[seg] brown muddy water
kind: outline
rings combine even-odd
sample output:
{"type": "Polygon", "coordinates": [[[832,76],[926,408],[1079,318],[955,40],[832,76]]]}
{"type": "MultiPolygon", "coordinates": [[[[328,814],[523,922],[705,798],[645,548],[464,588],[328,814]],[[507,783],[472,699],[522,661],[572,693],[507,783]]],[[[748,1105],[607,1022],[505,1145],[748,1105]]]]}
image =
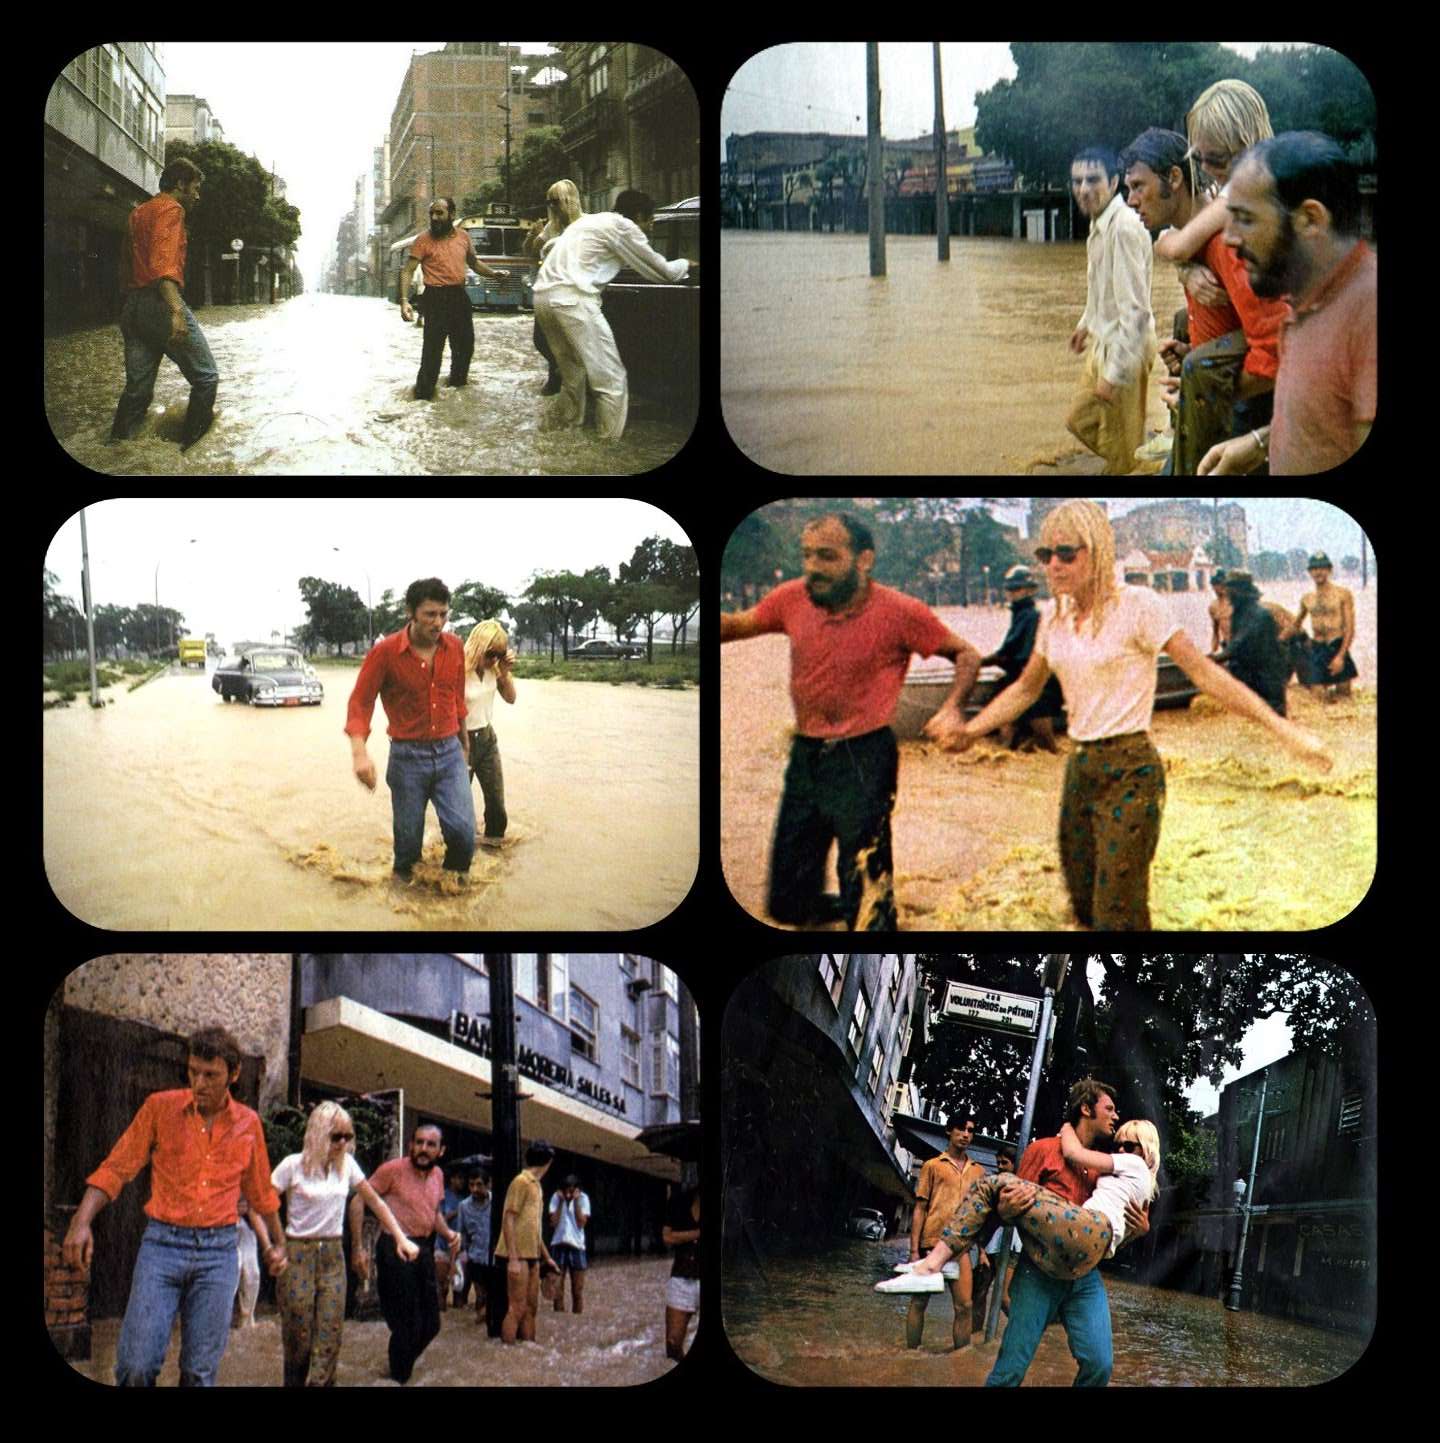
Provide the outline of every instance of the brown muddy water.
{"type": "MultiPolygon", "coordinates": [[[[537,1322],[537,1342],[507,1346],[474,1321],[474,1307],[441,1313],[441,1332],[423,1354],[407,1387],[622,1387],[645,1383],[680,1366],[666,1358],[664,1346],[664,1295],[672,1260],[668,1258],[598,1259],[590,1267],[583,1314],[556,1313],[543,1298],[537,1322]]],[[[282,1386],[282,1348],[278,1321],[273,1309],[261,1304],[253,1327],[232,1329],[217,1381],[220,1387],[282,1386]]],[[[389,1332],[383,1321],[349,1322],[345,1324],[336,1378],[337,1387],[399,1387],[386,1376],[389,1332]]],[[[120,1319],[104,1319],[92,1326],[92,1358],[70,1365],[87,1378],[111,1384],[120,1319]]],[[[178,1384],[178,1329],[158,1381],[163,1388],[178,1384]]],[[[689,1333],[693,1345],[698,1314],[689,1333]]]]}
{"type": "MultiPolygon", "coordinates": [[[[1082,363],[1066,346],[1086,304],[1086,254],[1083,242],[1039,244],[1010,239],[951,236],[951,261],[937,262],[935,237],[887,236],[887,277],[870,277],[867,235],[795,234],[722,231],[721,394],[725,423],[738,446],[761,465],[788,474],[1027,474],[1090,454],[1065,431],[1064,421],[1082,363]]],[[[1185,301],[1173,266],[1157,261],[1153,270],[1152,305],[1159,339],[1170,337],[1172,318],[1185,301]]],[[[1148,429],[1164,430],[1170,417],[1157,388],[1164,369],[1157,361],[1149,390],[1148,429]]]]}
{"type": "Polygon", "coordinates": [[[698,866],[698,692],[555,680],[519,680],[517,703],[495,716],[504,769],[511,844],[497,853],[478,847],[467,885],[452,894],[433,808],[428,809],[424,855],[409,886],[392,882],[391,806],[384,778],[388,752],[383,709],[377,706],[369,750],[381,778],[373,795],[356,782],[342,729],[355,668],[320,667],[326,698],[320,707],[265,709],[222,703],[205,676],[173,670],[134,692],[111,688],[112,705],[92,711],[87,698],[44,712],[44,856],[47,875],[61,903],[87,923],[110,929],[605,930],[641,927],[664,918],[688,893],[698,866]]]}
{"type": "MultiPolygon", "coordinates": [[[[912,1352],[903,1347],[906,1296],[875,1294],[872,1287],[909,1255],[903,1239],[881,1243],[849,1240],[822,1254],[767,1255],[761,1275],[752,1260],[724,1277],[721,1310],[727,1341],[748,1368],[773,1382],[795,1386],[945,1387],[982,1385],[995,1361],[1005,1326],[1003,1315],[994,1341],[985,1344],[983,1330],[974,1333],[970,1347],[957,1353],[951,1349],[951,1304],[947,1295],[938,1295],[929,1303],[922,1347],[912,1352]]],[[[1218,1299],[1141,1285],[1106,1272],[1114,1351],[1113,1386],[1307,1386],[1333,1379],[1351,1367],[1365,1350],[1368,1339],[1253,1312],[1229,1313],[1218,1299]]],[[[1062,1326],[1048,1328],[1023,1386],[1070,1386],[1076,1373],[1062,1326]]]]}
{"type": "MultiPolygon", "coordinates": [[[[1353,909],[1368,891],[1376,866],[1376,584],[1356,596],[1358,682],[1351,700],[1323,705],[1293,683],[1288,696],[1291,718],[1325,738],[1336,758],[1328,776],[1309,770],[1260,730],[1200,696],[1188,709],[1156,712],[1151,734],[1166,764],[1167,803],[1151,881],[1152,920],[1157,930],[1308,930],[1334,923],[1353,909]]],[[[892,824],[899,923],[903,929],[1074,930],[1055,839],[1065,757],[1003,751],[991,737],[961,755],[918,741],[902,741],[898,795],[892,824]]],[[[766,636],[721,648],[721,859],[726,881],[741,906],[763,921],[770,840],[794,723],[788,689],[788,641],[782,636],[766,636]]],[[[998,646],[1009,623],[1006,607],[940,608],[943,620],[984,654],[998,646]]],[[[1193,641],[1208,651],[1207,593],[1165,597],[1193,641]]],[[[1264,595],[1294,609],[1309,582],[1267,583],[1264,595]]]]}
{"type": "Polygon", "coordinates": [[[600,441],[591,429],[547,430],[548,402],[539,393],[547,368],[532,343],[532,315],[475,313],[476,348],[467,388],[438,387],[433,401],[416,401],[411,394],[421,354],[422,330],[400,321],[398,308],[383,299],[312,294],[272,305],[202,307],[195,310],[221,375],[214,428],[183,457],[177,445],[188,400],[188,385],[171,361],[162,360],[150,413],[135,439],[110,447],[105,442],[124,381],[123,345],[117,325],[46,339],[44,354],[45,406],[51,429],[69,455],[94,471],[115,475],[623,475],[647,471],[670,459],[687,441],[690,427],[636,402],[620,442],[600,441]]]}

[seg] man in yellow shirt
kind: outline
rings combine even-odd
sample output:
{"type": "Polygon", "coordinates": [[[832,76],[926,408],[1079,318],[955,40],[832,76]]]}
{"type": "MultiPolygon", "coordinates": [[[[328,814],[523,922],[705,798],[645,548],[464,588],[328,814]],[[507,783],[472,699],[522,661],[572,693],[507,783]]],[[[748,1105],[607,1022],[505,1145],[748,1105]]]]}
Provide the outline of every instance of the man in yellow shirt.
{"type": "Polygon", "coordinates": [[[525,1167],[510,1183],[504,1202],[501,1239],[494,1250],[496,1258],[505,1258],[508,1308],[501,1326],[502,1341],[510,1345],[518,1340],[535,1341],[541,1259],[553,1267],[555,1263],[542,1239],[543,1190],[541,1181],[554,1160],[554,1150],[548,1143],[536,1138],[525,1151],[525,1167]]]}

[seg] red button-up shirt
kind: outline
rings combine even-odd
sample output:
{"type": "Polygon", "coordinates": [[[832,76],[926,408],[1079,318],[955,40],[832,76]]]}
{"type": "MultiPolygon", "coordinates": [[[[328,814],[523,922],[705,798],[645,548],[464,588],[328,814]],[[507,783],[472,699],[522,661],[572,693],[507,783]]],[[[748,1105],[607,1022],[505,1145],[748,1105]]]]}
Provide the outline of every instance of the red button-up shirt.
{"type": "Polygon", "coordinates": [[[131,251],[131,289],[143,289],[164,278],[172,279],[180,288],[184,286],[187,243],[184,208],[173,195],[162,193],[135,208],[129,216],[131,251]]]}
{"type": "Polygon", "coordinates": [[[1034,1182],[1080,1206],[1085,1205],[1094,1189],[1094,1181],[1088,1174],[1074,1169],[1065,1161],[1058,1136],[1035,1140],[1026,1148],[1015,1174],[1023,1180],[1034,1182]]]}
{"type": "Polygon", "coordinates": [[[381,640],[372,648],[363,663],[348,705],[345,734],[369,738],[375,700],[378,694],[388,719],[387,734],[394,740],[441,740],[461,733],[467,712],[464,693],[464,647],[458,635],[442,632],[436,652],[429,661],[421,659],[411,646],[408,623],[401,631],[381,640]]]}
{"type": "Polygon", "coordinates": [[[151,1168],[151,1196],[143,1211],[156,1220],[181,1227],[204,1228],[237,1223],[237,1199],[242,1192],[253,1210],[263,1215],[276,1213],[280,1201],[270,1181],[270,1169],[261,1121],[254,1111],[231,1097],[206,1132],[189,1088],[150,1094],[105,1161],[85,1181],[105,1192],[112,1201],[148,1162],[151,1168]]]}

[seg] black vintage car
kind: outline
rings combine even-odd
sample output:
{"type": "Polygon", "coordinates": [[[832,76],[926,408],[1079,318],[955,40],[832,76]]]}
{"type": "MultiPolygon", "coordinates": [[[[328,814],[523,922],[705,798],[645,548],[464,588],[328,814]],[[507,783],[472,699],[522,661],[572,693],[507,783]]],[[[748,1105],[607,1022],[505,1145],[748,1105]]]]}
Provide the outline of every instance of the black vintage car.
{"type": "MultiPolygon", "coordinates": [[[[612,329],[627,373],[632,402],[652,402],[693,422],[698,409],[701,291],[695,274],[679,283],[657,283],[626,268],[605,289],[601,308],[612,329]]],[[[668,260],[684,257],[699,266],[701,199],[693,197],[656,211],[650,245],[668,260]]]]}
{"type": "Polygon", "coordinates": [[[323,699],[323,686],[298,649],[281,646],[265,646],[246,649],[222,662],[212,674],[212,686],[225,702],[240,701],[265,706],[320,705],[323,699]]]}
{"type": "Polygon", "coordinates": [[[644,648],[625,643],[591,639],[571,647],[567,654],[569,659],[575,660],[596,659],[631,659],[645,656],[644,648]]]}

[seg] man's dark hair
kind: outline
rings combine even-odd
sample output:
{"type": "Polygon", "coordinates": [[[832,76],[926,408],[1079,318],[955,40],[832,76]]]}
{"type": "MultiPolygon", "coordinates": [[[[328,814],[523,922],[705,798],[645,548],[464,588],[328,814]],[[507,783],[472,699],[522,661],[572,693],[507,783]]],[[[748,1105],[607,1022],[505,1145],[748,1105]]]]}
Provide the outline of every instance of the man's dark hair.
{"type": "Polygon", "coordinates": [[[1332,227],[1339,234],[1352,235],[1358,231],[1360,212],[1357,171],[1336,141],[1319,132],[1285,132],[1261,141],[1244,152],[1239,160],[1253,160],[1269,173],[1279,202],[1286,211],[1293,211],[1308,199],[1321,202],[1330,214],[1332,227]]]}
{"type": "Polygon", "coordinates": [[[185,157],[176,157],[166,164],[160,175],[159,185],[162,192],[173,191],[181,185],[204,178],[203,173],[195,162],[185,157]]]}
{"type": "Polygon", "coordinates": [[[1186,137],[1176,132],[1151,126],[1143,132],[1121,153],[1120,162],[1123,171],[1128,171],[1133,164],[1144,164],[1159,177],[1164,187],[1169,189],[1169,175],[1172,168],[1178,167],[1182,174],[1184,187],[1188,193],[1191,189],[1191,169],[1185,158],[1189,147],[1186,137]]]}
{"type": "Polygon", "coordinates": [[[946,1123],[946,1131],[963,1128],[967,1122],[971,1122],[975,1120],[974,1114],[967,1110],[959,1110],[951,1114],[946,1123]]]}
{"type": "Polygon", "coordinates": [[[1089,1076],[1076,1082],[1069,1091],[1064,1119],[1077,1128],[1082,1116],[1082,1108],[1088,1106],[1094,1109],[1102,1093],[1116,1101],[1116,1088],[1089,1076]]]}
{"type": "Polygon", "coordinates": [[[242,1053],[239,1043],[229,1031],[219,1026],[209,1026],[197,1030],[187,1039],[188,1054],[207,1061],[219,1058],[224,1060],[230,1073],[239,1067],[242,1053]]]}
{"type": "Polygon", "coordinates": [[[1072,166],[1077,163],[1092,162],[1103,166],[1107,178],[1119,178],[1121,173],[1119,158],[1111,147],[1100,145],[1094,145],[1083,148],[1072,157],[1072,166]]]}
{"type": "Polygon", "coordinates": [[[637,190],[625,190],[618,195],[614,203],[614,211],[633,221],[642,216],[653,216],[655,209],[654,201],[648,193],[637,190]]]}
{"type": "Polygon", "coordinates": [[[524,1157],[525,1166],[536,1166],[553,1160],[555,1152],[548,1142],[536,1138],[526,1149],[524,1157]]]}
{"type": "Polygon", "coordinates": [[[863,551],[875,549],[873,534],[865,524],[847,513],[831,513],[815,518],[807,523],[803,529],[807,530],[826,521],[835,521],[846,531],[851,550],[857,555],[863,551]]]}
{"type": "Polygon", "coordinates": [[[411,1135],[412,1143],[420,1131],[431,1130],[435,1131],[440,1138],[443,1145],[443,1130],[438,1123],[431,1121],[423,1121],[418,1123],[413,1127],[411,1135]]]}
{"type": "Polygon", "coordinates": [[[456,213],[456,204],[453,197],[441,196],[435,196],[427,207],[427,216],[429,211],[437,203],[443,204],[447,209],[449,215],[453,218],[456,213]]]}
{"type": "Polygon", "coordinates": [[[1002,1158],[1007,1159],[1013,1164],[1016,1160],[1016,1150],[1008,1146],[999,1147],[996,1152],[997,1166],[1002,1158]]]}
{"type": "Polygon", "coordinates": [[[407,611],[413,614],[420,604],[425,601],[439,601],[448,605],[451,598],[450,591],[440,578],[433,577],[412,582],[406,591],[405,602],[407,611]]]}

